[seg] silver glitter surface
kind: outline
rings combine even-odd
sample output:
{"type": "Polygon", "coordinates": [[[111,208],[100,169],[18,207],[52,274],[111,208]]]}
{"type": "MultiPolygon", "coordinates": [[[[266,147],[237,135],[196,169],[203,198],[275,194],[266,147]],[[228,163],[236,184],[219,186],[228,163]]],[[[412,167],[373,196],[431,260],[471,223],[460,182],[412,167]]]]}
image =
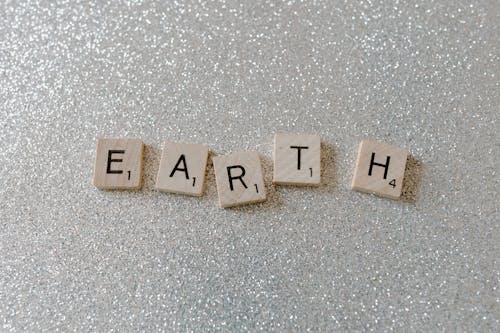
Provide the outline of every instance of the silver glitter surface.
{"type": "Polygon", "coordinates": [[[116,331],[298,331],[494,331],[499,329],[500,298],[499,294],[498,155],[500,8],[497,0],[473,1],[228,1],[3,1],[0,13],[0,332],[116,331]],[[228,210],[218,208],[213,171],[209,169],[206,194],[201,199],[158,193],[153,189],[162,143],[166,139],[210,144],[212,155],[250,148],[261,152],[268,189],[267,203],[228,210]],[[413,159],[408,200],[392,201],[349,190],[359,141],[367,137],[408,148],[413,159]],[[102,192],[91,186],[96,137],[139,136],[147,144],[144,190],[102,192]],[[319,133],[323,141],[323,184],[318,188],[271,187],[273,133],[319,133]]]}

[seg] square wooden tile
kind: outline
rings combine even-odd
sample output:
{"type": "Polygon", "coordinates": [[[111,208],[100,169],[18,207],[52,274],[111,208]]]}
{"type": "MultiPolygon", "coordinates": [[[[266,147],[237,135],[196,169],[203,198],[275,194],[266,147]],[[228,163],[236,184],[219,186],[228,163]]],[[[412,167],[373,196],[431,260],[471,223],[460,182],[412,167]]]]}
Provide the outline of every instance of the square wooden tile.
{"type": "Polygon", "coordinates": [[[374,141],[363,140],[359,146],[358,156],[354,173],[352,184],[352,189],[357,191],[371,193],[387,198],[396,199],[400,198],[408,152],[407,150],[396,146],[374,141]]]}
{"type": "Polygon", "coordinates": [[[273,183],[279,185],[312,185],[316,186],[320,184],[321,178],[321,138],[317,135],[276,134],[274,140],[274,160],[273,183]]]}
{"type": "Polygon", "coordinates": [[[208,146],[200,144],[177,143],[165,141],[155,187],[160,191],[190,195],[197,196],[201,196],[204,190],[204,186],[208,154],[208,146]]]}
{"type": "Polygon", "coordinates": [[[97,142],[93,182],[94,186],[100,189],[139,189],[142,185],[143,161],[143,155],[144,145],[140,139],[132,138],[99,138],[97,142]]]}
{"type": "Polygon", "coordinates": [[[214,157],[213,161],[220,206],[225,208],[252,203],[261,202],[266,200],[266,193],[259,154],[255,151],[246,151],[244,152],[239,152],[228,155],[214,157]]]}

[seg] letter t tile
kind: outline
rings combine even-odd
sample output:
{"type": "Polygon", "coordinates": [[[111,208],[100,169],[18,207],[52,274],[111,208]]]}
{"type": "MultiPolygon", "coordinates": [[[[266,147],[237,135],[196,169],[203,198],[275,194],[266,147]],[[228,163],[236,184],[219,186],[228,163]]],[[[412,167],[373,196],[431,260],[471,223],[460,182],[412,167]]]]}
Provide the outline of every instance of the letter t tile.
{"type": "Polygon", "coordinates": [[[274,168],[273,183],[277,185],[289,185],[316,186],[320,184],[321,178],[321,138],[317,135],[305,135],[283,134],[276,134],[274,142],[274,168]]]}

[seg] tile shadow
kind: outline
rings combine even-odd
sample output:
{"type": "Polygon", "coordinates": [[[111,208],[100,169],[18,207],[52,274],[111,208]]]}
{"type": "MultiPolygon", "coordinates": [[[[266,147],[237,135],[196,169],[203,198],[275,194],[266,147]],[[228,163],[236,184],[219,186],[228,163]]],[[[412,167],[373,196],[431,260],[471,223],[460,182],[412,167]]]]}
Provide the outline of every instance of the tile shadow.
{"type": "Polygon", "coordinates": [[[144,165],[143,182],[142,191],[156,191],[154,187],[156,182],[156,176],[158,172],[159,167],[159,163],[161,156],[161,148],[154,146],[145,144],[144,157],[144,165]]]}
{"type": "Polygon", "coordinates": [[[406,167],[403,182],[402,195],[401,193],[400,201],[408,203],[416,203],[420,184],[423,166],[423,163],[410,154],[407,159],[406,167]]]}
{"type": "Polygon", "coordinates": [[[337,157],[335,147],[333,144],[326,142],[321,142],[321,183],[319,189],[322,192],[330,192],[334,191],[337,186],[337,178],[335,177],[336,171],[336,166],[335,162],[337,157]]]}

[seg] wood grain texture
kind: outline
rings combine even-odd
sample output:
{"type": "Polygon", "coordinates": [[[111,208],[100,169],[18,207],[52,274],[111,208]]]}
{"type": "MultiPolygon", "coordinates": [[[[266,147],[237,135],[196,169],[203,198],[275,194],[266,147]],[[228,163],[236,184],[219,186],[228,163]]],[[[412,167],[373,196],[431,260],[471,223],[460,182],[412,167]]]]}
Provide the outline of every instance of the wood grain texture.
{"type": "Polygon", "coordinates": [[[177,143],[169,141],[165,141],[157,177],[155,188],[160,191],[174,193],[196,196],[202,196],[204,189],[205,179],[208,156],[208,146],[201,144],[177,143]]]}
{"type": "Polygon", "coordinates": [[[352,190],[374,194],[391,199],[400,199],[408,152],[407,150],[396,146],[375,141],[363,140],[359,146],[358,156],[354,173],[352,184],[352,190]]]}
{"type": "Polygon", "coordinates": [[[266,200],[266,193],[259,154],[255,151],[246,151],[234,153],[229,155],[213,157],[213,161],[220,206],[224,208],[253,203],[261,202],[266,200]]]}
{"type": "Polygon", "coordinates": [[[280,185],[317,186],[321,183],[321,138],[317,135],[280,134],[276,134],[274,140],[274,161],[273,184],[280,185]]]}
{"type": "Polygon", "coordinates": [[[143,156],[144,146],[142,140],[135,138],[99,138],[97,141],[93,183],[96,188],[109,190],[116,189],[140,189],[142,185],[143,163],[143,156]]]}

